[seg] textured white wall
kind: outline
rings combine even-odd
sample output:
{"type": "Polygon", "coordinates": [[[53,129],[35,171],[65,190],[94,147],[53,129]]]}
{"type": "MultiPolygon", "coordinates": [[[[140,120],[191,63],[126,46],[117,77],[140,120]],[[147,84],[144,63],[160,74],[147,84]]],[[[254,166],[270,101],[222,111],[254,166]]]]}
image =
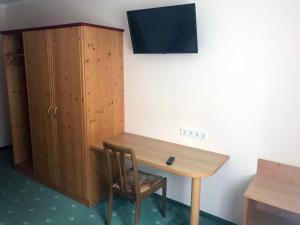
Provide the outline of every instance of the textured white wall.
{"type": "MultiPolygon", "coordinates": [[[[3,60],[3,54],[2,47],[1,34],[0,37],[0,148],[11,144],[10,131],[9,117],[8,108],[7,96],[6,83],[4,71],[3,60]]],[[[0,30],[4,30],[6,27],[6,8],[2,5],[0,3],[0,30]]]]}
{"type": "MultiPolygon", "coordinates": [[[[32,0],[24,3],[8,7],[8,27],[13,28],[26,26],[45,25],[79,21],[83,21],[125,28],[125,89],[126,131],[224,153],[231,155],[231,160],[214,176],[203,181],[201,208],[205,211],[237,223],[241,223],[243,193],[256,169],[257,158],[261,157],[300,166],[300,143],[298,142],[300,130],[300,62],[300,1],[296,0],[200,0],[196,0],[199,41],[199,54],[182,55],[132,55],[125,10],[176,4],[188,2],[180,0],[150,0],[146,1],[134,0],[91,0],[87,1],[75,0],[32,0]],[[179,137],[179,126],[193,127],[207,132],[209,138],[204,141],[179,137]]],[[[189,205],[190,197],[190,179],[169,175],[168,196],[189,205]]],[[[151,170],[158,173],[161,171],[151,170]]]]}
{"type": "Polygon", "coordinates": [[[6,7],[4,5],[0,4],[0,27],[1,31],[3,29],[5,29],[6,25],[6,7]]]}

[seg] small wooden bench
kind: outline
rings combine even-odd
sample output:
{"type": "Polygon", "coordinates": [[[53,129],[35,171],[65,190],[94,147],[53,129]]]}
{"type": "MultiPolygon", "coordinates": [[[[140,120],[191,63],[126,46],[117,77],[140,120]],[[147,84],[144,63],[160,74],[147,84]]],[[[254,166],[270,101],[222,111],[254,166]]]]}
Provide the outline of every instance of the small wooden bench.
{"type": "Polygon", "coordinates": [[[300,168],[270,161],[259,159],[258,162],[257,173],[244,195],[244,212],[243,225],[300,225],[300,168]]]}

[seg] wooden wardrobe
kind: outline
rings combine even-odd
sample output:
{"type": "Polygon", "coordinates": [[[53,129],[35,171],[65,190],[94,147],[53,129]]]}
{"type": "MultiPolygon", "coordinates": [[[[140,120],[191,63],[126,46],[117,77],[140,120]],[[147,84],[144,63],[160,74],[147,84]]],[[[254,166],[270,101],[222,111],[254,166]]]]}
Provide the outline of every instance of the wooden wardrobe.
{"type": "Polygon", "coordinates": [[[124,131],[124,101],[123,30],[84,23],[71,24],[27,29],[2,32],[11,121],[11,129],[13,144],[14,162],[17,169],[45,184],[60,191],[77,200],[89,206],[94,204],[106,196],[106,167],[104,157],[101,153],[94,152],[89,149],[90,143],[101,143],[101,139],[120,134],[124,131]]]}

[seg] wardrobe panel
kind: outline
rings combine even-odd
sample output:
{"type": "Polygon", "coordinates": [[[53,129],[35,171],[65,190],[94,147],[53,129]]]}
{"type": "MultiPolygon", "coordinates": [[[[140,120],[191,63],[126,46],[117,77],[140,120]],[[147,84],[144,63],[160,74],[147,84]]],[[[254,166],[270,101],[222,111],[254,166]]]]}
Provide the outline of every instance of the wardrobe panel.
{"type": "MultiPolygon", "coordinates": [[[[86,119],[87,131],[87,139],[88,145],[95,143],[101,144],[102,140],[105,138],[117,135],[124,131],[124,98],[123,57],[123,33],[111,30],[103,29],[99,29],[91,27],[83,27],[84,35],[83,44],[84,48],[84,70],[86,119]]],[[[87,165],[88,171],[88,193],[91,204],[93,204],[104,198],[107,192],[106,169],[106,160],[103,153],[95,152],[89,152],[87,165]]]]}
{"type": "Polygon", "coordinates": [[[10,117],[10,121],[12,140],[14,159],[14,164],[19,164],[27,161],[31,161],[31,151],[29,118],[27,96],[25,69],[23,50],[23,46],[22,35],[18,34],[13,35],[3,35],[2,37],[4,53],[4,62],[6,77],[7,84],[8,98],[10,117]]]}
{"type": "Polygon", "coordinates": [[[44,30],[42,31],[32,31],[23,33],[23,38],[25,58],[26,72],[27,85],[29,109],[31,133],[31,137],[33,157],[33,165],[34,173],[38,179],[47,183],[56,184],[57,180],[57,167],[55,151],[53,144],[52,125],[52,107],[51,67],[49,60],[49,31],[44,30]]]}
{"type": "Polygon", "coordinates": [[[57,136],[57,145],[59,168],[59,185],[63,187],[65,190],[82,198],[85,199],[86,195],[84,165],[84,155],[85,147],[84,143],[85,137],[84,127],[83,98],[82,92],[83,87],[82,80],[81,33],[81,27],[71,27],[71,28],[52,29],[52,43],[53,65],[55,92],[55,104],[57,108],[55,113],[57,136]]]}
{"type": "Polygon", "coordinates": [[[119,134],[124,130],[124,79],[123,75],[124,71],[123,64],[123,34],[117,31],[88,27],[84,27],[84,62],[86,91],[86,95],[88,138],[88,142],[95,143],[100,141],[104,138],[119,134]]]}

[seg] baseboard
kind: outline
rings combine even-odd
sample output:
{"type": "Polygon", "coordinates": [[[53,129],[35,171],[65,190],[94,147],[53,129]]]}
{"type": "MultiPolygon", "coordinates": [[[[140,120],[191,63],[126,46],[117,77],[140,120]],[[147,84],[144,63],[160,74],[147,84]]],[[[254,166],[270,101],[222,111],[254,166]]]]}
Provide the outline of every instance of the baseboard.
{"type": "MultiPolygon", "coordinates": [[[[208,218],[213,221],[217,223],[217,224],[221,223],[219,224],[230,225],[238,225],[234,223],[218,217],[203,211],[201,211],[198,213],[202,216],[200,217],[208,218]]],[[[173,203],[173,204],[178,205],[185,208],[190,209],[190,206],[184,204],[175,200],[167,198],[169,199],[167,200],[173,203]]],[[[161,195],[154,193],[153,196],[157,198],[161,198],[161,195]]]]}

